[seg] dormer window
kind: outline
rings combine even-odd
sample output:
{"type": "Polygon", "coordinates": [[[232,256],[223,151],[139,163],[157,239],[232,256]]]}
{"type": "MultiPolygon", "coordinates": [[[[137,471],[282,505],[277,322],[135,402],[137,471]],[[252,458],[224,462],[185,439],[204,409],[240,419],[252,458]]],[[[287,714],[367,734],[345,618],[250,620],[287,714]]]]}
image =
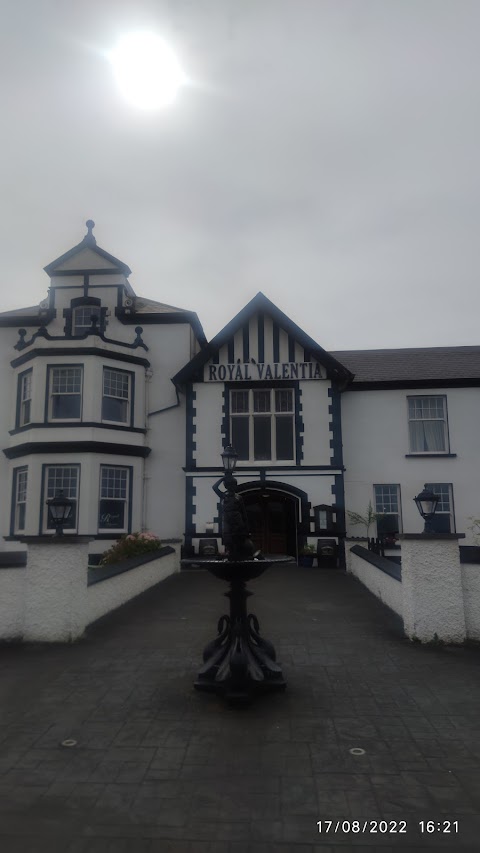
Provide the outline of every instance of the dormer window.
{"type": "Polygon", "coordinates": [[[101,310],[100,306],[94,305],[81,305],[73,309],[73,335],[78,336],[82,335],[91,330],[95,318],[97,329],[100,329],[101,317],[101,310]]]}

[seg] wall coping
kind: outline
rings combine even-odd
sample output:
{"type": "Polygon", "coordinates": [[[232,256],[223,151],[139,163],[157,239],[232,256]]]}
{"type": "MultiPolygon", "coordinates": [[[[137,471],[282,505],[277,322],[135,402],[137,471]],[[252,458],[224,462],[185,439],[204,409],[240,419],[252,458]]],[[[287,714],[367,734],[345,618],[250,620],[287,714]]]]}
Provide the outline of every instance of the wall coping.
{"type": "Polygon", "coordinates": [[[52,545],[69,545],[89,543],[92,541],[92,537],[81,535],[68,535],[58,536],[54,534],[50,536],[27,536],[5,537],[12,541],[16,541],[27,544],[52,545]]]}
{"type": "Polygon", "coordinates": [[[0,551],[0,569],[22,569],[26,567],[27,563],[27,551],[0,551]]]}
{"type": "Polygon", "coordinates": [[[173,553],[175,553],[175,549],[168,544],[155,551],[134,557],[129,558],[120,562],[103,566],[99,566],[89,570],[89,574],[87,586],[91,586],[132,570],[145,564],[173,553]]]}
{"type": "Polygon", "coordinates": [[[451,541],[465,538],[466,534],[462,533],[432,533],[434,534],[426,533],[404,533],[399,536],[400,540],[417,540],[422,541],[426,540],[451,541]]]}
{"type": "Polygon", "coordinates": [[[401,567],[397,564],[359,545],[354,545],[350,550],[351,553],[355,554],[396,580],[401,583],[401,567]]]}

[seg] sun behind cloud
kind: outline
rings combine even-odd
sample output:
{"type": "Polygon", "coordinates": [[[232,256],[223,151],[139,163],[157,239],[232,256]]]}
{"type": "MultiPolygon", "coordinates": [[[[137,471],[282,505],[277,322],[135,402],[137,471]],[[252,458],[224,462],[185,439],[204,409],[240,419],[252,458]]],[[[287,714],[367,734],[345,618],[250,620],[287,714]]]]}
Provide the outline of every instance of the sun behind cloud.
{"type": "Polygon", "coordinates": [[[116,45],[109,53],[109,57],[119,89],[126,101],[136,108],[144,110],[154,110],[171,104],[175,99],[181,86],[186,83],[186,76],[174,51],[164,40],[152,32],[145,31],[127,33],[120,38],[116,45]]]}

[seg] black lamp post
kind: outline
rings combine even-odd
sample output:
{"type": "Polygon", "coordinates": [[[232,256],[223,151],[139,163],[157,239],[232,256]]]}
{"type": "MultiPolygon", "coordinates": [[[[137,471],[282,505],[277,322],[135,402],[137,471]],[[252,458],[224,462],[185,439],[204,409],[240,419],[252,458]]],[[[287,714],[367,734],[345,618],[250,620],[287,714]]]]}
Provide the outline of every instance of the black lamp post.
{"type": "Polygon", "coordinates": [[[235,471],[238,455],[232,445],[228,445],[221,454],[224,470],[227,475],[233,475],[234,469],[235,471]]]}
{"type": "Polygon", "coordinates": [[[53,527],[55,527],[57,536],[63,536],[63,527],[71,516],[72,511],[74,504],[70,499],[65,496],[63,491],[59,491],[52,499],[45,501],[48,507],[49,519],[53,527]]]}
{"type": "Polygon", "coordinates": [[[435,495],[431,490],[427,489],[427,485],[425,484],[423,491],[414,498],[418,510],[425,523],[423,533],[434,533],[432,522],[439,500],[439,496],[435,495]]]}

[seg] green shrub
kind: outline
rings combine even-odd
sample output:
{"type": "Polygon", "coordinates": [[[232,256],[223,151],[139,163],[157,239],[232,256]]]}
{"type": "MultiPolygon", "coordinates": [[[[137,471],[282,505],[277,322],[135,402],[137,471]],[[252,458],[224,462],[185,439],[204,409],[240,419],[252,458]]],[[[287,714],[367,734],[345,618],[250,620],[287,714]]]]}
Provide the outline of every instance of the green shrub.
{"type": "Polygon", "coordinates": [[[124,535],[107,551],[102,556],[99,565],[106,565],[123,561],[131,557],[153,552],[162,547],[161,540],[154,534],[150,532],[135,532],[135,533],[124,535]]]}

